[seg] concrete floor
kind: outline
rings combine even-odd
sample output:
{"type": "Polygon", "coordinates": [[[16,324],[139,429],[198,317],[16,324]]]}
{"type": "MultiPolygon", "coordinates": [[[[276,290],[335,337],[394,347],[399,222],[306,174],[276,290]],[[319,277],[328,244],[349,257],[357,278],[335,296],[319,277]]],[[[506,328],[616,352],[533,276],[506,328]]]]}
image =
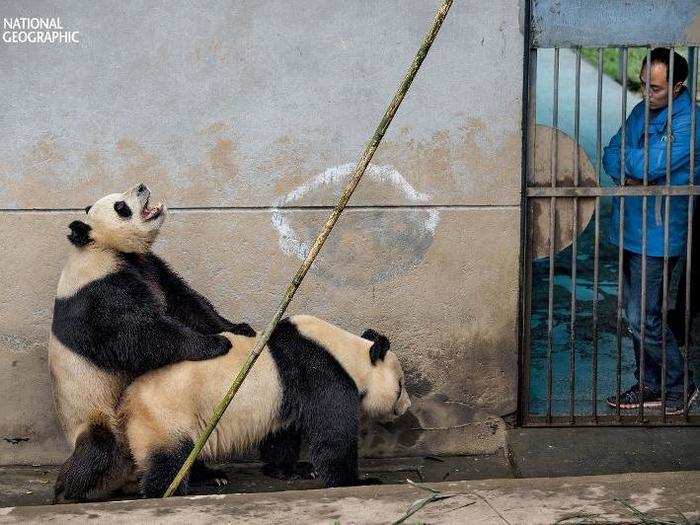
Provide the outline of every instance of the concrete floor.
{"type": "MultiPolygon", "coordinates": [[[[362,460],[361,465],[362,476],[380,479],[385,484],[404,483],[407,478],[417,482],[436,482],[469,479],[481,479],[513,477],[504,453],[492,456],[435,457],[362,460]]],[[[0,468],[0,507],[50,504],[53,496],[53,484],[58,470],[57,466],[14,466],[0,468]]],[[[226,486],[206,485],[191,485],[191,492],[196,495],[238,493],[253,493],[323,488],[318,480],[282,481],[266,477],[260,471],[260,463],[231,463],[218,466],[226,471],[229,482],[226,486]]]]}
{"type": "MultiPolygon", "coordinates": [[[[379,478],[386,484],[404,483],[407,478],[417,482],[431,483],[470,480],[582,476],[679,471],[700,471],[700,428],[694,427],[676,428],[540,428],[512,429],[508,431],[507,447],[492,455],[451,457],[428,457],[362,460],[361,467],[363,477],[379,478]]],[[[53,484],[57,470],[57,466],[15,466],[0,468],[0,507],[36,505],[45,505],[51,502],[53,484]]],[[[193,486],[193,494],[252,493],[320,488],[318,481],[283,482],[262,476],[258,463],[238,463],[223,465],[230,482],[225,486],[193,486]]]]}
{"type": "Polygon", "coordinates": [[[461,524],[522,523],[532,524],[571,523],[660,523],[695,523],[700,517],[700,492],[696,489],[700,483],[700,472],[674,472],[583,477],[508,479],[430,483],[434,496],[445,498],[416,506],[418,501],[432,495],[427,489],[406,484],[270,493],[193,496],[166,499],[119,501],[75,505],[8,507],[0,509],[0,523],[76,523],[98,520],[103,523],[263,523],[394,523],[406,516],[411,506],[418,510],[406,521],[410,523],[457,523],[461,524]]]}

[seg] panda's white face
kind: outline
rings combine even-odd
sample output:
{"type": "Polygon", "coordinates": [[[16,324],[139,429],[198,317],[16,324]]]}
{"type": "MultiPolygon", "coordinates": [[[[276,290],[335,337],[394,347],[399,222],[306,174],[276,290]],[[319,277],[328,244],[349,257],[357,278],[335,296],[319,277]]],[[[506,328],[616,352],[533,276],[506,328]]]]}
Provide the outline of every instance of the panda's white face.
{"type": "Polygon", "coordinates": [[[166,206],[162,202],[152,207],[148,205],[151,193],[144,184],[139,184],[121,194],[116,193],[105,196],[87,209],[87,222],[90,227],[90,239],[99,246],[107,247],[121,252],[134,253],[144,253],[149,250],[159,231],[164,221],[166,213],[166,206]]]}
{"type": "Polygon", "coordinates": [[[383,358],[371,366],[370,375],[367,384],[367,389],[362,402],[364,411],[371,417],[384,422],[392,421],[403,415],[411,407],[411,402],[405,387],[403,370],[395,353],[389,350],[383,358]]]}

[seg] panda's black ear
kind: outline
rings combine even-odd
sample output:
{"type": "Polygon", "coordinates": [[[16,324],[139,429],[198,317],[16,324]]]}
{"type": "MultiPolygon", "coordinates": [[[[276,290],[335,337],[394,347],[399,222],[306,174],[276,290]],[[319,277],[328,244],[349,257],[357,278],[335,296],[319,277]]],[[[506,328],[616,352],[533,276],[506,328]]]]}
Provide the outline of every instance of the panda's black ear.
{"type": "Polygon", "coordinates": [[[67,237],[75,246],[82,247],[90,243],[91,241],[90,237],[90,233],[91,227],[87,224],[78,220],[74,220],[76,221],[71,222],[69,226],[71,233],[67,237]]]}
{"type": "Polygon", "coordinates": [[[369,348],[370,359],[373,366],[379,361],[383,360],[390,347],[390,343],[387,337],[371,329],[369,329],[362,333],[361,337],[368,340],[373,341],[373,345],[369,348]]]}

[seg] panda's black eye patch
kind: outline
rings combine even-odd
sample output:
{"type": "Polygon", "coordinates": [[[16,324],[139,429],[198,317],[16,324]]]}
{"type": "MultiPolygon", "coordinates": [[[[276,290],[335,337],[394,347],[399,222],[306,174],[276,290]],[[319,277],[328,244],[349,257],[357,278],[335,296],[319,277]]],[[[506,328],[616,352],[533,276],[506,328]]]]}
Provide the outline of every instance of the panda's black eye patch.
{"type": "Polygon", "coordinates": [[[114,205],[114,209],[119,216],[123,218],[128,218],[132,216],[132,212],[128,205],[123,201],[117,201],[114,205]]]}

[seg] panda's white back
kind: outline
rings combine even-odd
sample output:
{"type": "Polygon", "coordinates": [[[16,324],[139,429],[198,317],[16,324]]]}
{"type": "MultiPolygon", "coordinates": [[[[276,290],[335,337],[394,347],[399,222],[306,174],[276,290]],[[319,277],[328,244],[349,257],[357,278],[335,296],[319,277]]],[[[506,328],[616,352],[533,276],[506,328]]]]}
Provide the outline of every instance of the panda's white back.
{"type": "MultiPolygon", "coordinates": [[[[209,360],[181,362],[144,374],[128,387],[119,409],[125,424],[126,437],[137,464],[141,463],[155,444],[171,442],[173,436],[188,437],[195,441],[205,426],[216,405],[223,397],[254,343],[254,338],[225,334],[234,345],[226,355],[209,360]]],[[[203,450],[202,458],[222,458],[245,451],[281,425],[277,419],[282,401],[282,386],[276,366],[267,348],[265,348],[203,450]]]]}

